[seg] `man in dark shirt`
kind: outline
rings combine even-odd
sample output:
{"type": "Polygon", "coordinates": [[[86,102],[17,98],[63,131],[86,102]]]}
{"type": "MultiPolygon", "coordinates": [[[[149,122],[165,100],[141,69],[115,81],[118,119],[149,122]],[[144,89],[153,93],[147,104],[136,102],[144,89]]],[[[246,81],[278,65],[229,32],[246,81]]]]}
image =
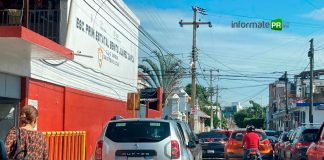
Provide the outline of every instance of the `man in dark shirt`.
{"type": "Polygon", "coordinates": [[[242,144],[244,148],[244,151],[243,160],[246,160],[251,149],[252,150],[257,150],[258,159],[261,160],[262,160],[262,158],[259,151],[260,141],[259,135],[253,131],[255,131],[255,130],[254,126],[247,126],[247,133],[244,135],[242,144]]]}

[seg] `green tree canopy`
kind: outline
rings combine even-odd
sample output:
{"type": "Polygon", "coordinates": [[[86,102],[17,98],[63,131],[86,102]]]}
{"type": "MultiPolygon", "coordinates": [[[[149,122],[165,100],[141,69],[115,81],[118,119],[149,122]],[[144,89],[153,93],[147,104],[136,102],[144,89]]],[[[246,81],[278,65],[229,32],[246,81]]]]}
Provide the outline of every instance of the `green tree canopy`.
{"type": "Polygon", "coordinates": [[[264,128],[265,118],[265,107],[263,107],[259,104],[253,101],[249,101],[249,102],[251,105],[250,107],[246,108],[243,109],[234,114],[234,120],[237,126],[241,128],[245,128],[248,125],[253,125],[257,128],[264,128]]]}
{"type": "Polygon", "coordinates": [[[179,89],[183,75],[184,75],[185,71],[184,67],[182,67],[182,62],[171,54],[164,55],[160,52],[156,51],[153,51],[153,53],[157,58],[157,60],[147,58],[142,60],[142,63],[138,66],[141,71],[150,77],[146,79],[146,81],[150,86],[154,88],[159,87],[163,87],[164,94],[163,95],[163,106],[165,106],[166,100],[174,93],[179,90],[179,89]]]}

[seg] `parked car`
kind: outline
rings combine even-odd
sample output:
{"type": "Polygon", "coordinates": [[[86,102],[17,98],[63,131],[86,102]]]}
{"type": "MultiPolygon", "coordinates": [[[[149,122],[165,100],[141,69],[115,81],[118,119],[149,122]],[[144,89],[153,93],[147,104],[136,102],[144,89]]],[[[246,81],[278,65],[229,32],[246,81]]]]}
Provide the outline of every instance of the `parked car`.
{"type": "Polygon", "coordinates": [[[203,159],[207,158],[209,159],[214,158],[221,159],[219,158],[224,158],[224,149],[226,142],[228,139],[226,133],[226,132],[219,131],[221,132],[214,131],[210,131],[212,132],[204,132],[199,134],[198,137],[203,143],[202,146],[203,152],[203,159]]]}
{"type": "Polygon", "coordinates": [[[274,148],[275,143],[279,142],[278,141],[278,138],[279,136],[277,131],[271,130],[264,130],[264,131],[267,136],[267,137],[269,140],[273,148],[274,148]]]}
{"type": "MultiPolygon", "coordinates": [[[[242,158],[243,156],[243,148],[241,147],[242,145],[243,136],[246,134],[246,130],[234,130],[231,135],[230,139],[228,141],[225,145],[225,159],[233,159],[242,158]]],[[[266,134],[261,130],[256,130],[256,133],[259,135],[261,144],[260,145],[260,152],[262,156],[263,159],[272,159],[273,157],[273,150],[270,142],[267,138],[266,134]]]]}
{"type": "Polygon", "coordinates": [[[318,132],[314,142],[310,145],[307,151],[307,156],[308,160],[323,160],[324,158],[324,121],[321,127],[320,126],[319,132],[318,132]]]}
{"type": "Polygon", "coordinates": [[[296,129],[294,138],[292,139],[292,143],[289,145],[291,146],[290,150],[287,150],[286,154],[288,159],[297,160],[303,160],[307,159],[306,152],[311,143],[315,141],[316,136],[319,129],[319,127],[313,126],[301,126],[296,129]]]}
{"type": "Polygon", "coordinates": [[[288,137],[288,132],[282,132],[278,139],[278,141],[275,145],[273,149],[274,151],[274,157],[275,159],[279,159],[279,157],[283,157],[283,153],[282,151],[284,147],[284,142],[288,141],[289,140],[288,137]]]}
{"type": "Polygon", "coordinates": [[[127,119],[113,120],[108,123],[103,130],[102,134],[97,141],[96,149],[91,159],[100,160],[125,159],[129,160],[133,159],[140,160],[153,159],[174,160],[172,159],[181,160],[193,160],[191,153],[188,148],[192,148],[194,145],[194,143],[185,144],[175,121],[164,120],[158,119],[140,119],[127,119]]]}
{"type": "Polygon", "coordinates": [[[188,143],[195,144],[190,147],[189,149],[190,151],[195,160],[201,160],[202,158],[202,147],[197,136],[196,136],[190,128],[188,124],[188,123],[181,121],[176,120],[176,122],[180,132],[180,134],[183,138],[183,140],[185,144],[190,144],[188,143]]]}

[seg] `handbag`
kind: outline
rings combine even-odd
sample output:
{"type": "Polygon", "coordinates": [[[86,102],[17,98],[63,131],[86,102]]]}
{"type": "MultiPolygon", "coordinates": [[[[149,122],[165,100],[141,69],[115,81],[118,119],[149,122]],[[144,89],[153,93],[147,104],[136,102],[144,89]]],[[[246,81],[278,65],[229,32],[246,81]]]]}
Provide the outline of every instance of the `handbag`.
{"type": "Polygon", "coordinates": [[[16,133],[16,150],[15,154],[13,158],[15,160],[28,160],[27,157],[27,143],[25,144],[25,148],[24,150],[20,150],[20,143],[21,145],[20,136],[20,129],[15,127],[16,133]],[[23,158],[20,158],[20,156],[23,152],[23,158]]]}

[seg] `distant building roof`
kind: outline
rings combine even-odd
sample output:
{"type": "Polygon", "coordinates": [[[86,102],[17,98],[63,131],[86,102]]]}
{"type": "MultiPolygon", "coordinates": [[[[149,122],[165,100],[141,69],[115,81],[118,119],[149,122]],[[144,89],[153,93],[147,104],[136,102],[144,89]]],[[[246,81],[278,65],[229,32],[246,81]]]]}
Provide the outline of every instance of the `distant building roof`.
{"type": "Polygon", "coordinates": [[[198,117],[206,118],[210,118],[211,117],[204,112],[200,110],[197,110],[197,113],[198,117]]]}

